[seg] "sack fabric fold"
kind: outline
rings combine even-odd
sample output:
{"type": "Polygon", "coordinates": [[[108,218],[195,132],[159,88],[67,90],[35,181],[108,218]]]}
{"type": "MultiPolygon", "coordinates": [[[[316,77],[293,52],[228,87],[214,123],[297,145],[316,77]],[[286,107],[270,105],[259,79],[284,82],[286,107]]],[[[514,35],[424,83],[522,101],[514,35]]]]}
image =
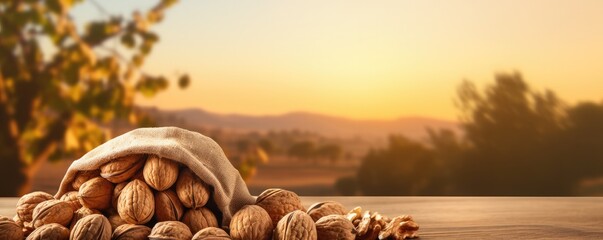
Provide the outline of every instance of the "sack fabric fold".
{"type": "Polygon", "coordinates": [[[202,181],[211,186],[213,190],[212,197],[222,214],[222,226],[228,226],[232,217],[242,206],[254,204],[255,199],[250,193],[245,183],[238,172],[229,161],[220,146],[210,138],[198,133],[175,127],[161,127],[157,128],[142,128],[136,129],[114,138],[97,147],[72,163],[67,171],[55,196],[59,197],[68,191],[72,190],[71,184],[76,175],[80,171],[99,169],[103,164],[120,157],[132,154],[152,154],[179,162],[192,170],[202,181]]]}

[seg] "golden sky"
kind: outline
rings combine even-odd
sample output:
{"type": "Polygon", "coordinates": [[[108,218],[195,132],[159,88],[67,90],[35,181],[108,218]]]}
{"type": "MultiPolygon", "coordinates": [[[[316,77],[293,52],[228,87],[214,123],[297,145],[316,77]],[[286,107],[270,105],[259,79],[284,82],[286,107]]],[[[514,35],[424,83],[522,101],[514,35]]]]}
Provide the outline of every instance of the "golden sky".
{"type": "MultiPolygon", "coordinates": [[[[512,0],[332,1],[249,1],[241,2],[184,0],[171,9],[162,23],[156,29],[161,39],[144,66],[146,71],[174,77],[177,73],[188,72],[192,78],[191,87],[180,91],[176,86],[152,99],[139,98],[141,105],[152,105],[167,109],[200,108],[221,113],[237,113],[259,115],[303,111],[363,119],[390,119],[406,116],[424,116],[455,120],[459,113],[453,104],[458,84],[464,79],[472,80],[480,86],[492,82],[494,73],[516,70],[522,72],[527,81],[537,90],[550,88],[570,104],[580,100],[599,101],[603,98],[603,0],[534,0],[526,1],[512,0]]],[[[138,2],[122,3],[113,0],[103,2],[109,10],[127,11],[138,2]]],[[[83,5],[76,10],[82,14],[90,12],[90,6],[83,5]]]]}

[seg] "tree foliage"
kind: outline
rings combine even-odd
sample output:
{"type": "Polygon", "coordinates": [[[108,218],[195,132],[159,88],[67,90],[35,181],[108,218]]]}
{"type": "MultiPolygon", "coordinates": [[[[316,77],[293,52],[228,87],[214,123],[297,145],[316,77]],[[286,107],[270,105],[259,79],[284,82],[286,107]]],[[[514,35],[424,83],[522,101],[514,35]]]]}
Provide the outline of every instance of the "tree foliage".
{"type": "Polygon", "coordinates": [[[358,185],[364,194],[369,195],[421,195],[425,185],[431,173],[429,172],[434,163],[431,151],[421,144],[410,140],[402,136],[391,136],[389,139],[389,146],[385,149],[370,151],[364,158],[358,172],[358,185]]]}
{"type": "MultiPolygon", "coordinates": [[[[603,103],[585,102],[572,106],[565,105],[552,91],[533,91],[519,73],[496,75],[495,82],[480,92],[471,82],[463,82],[458,90],[458,103],[461,113],[463,136],[457,136],[450,130],[428,130],[429,137],[425,143],[416,142],[400,137],[392,137],[387,148],[373,150],[364,157],[356,177],[361,193],[373,195],[533,195],[542,196],[574,195],[584,181],[603,178],[603,103]]],[[[345,183],[355,181],[343,179],[339,183],[342,192],[352,192],[345,183]]]]}
{"type": "MultiPolygon", "coordinates": [[[[150,97],[168,86],[167,77],[146,74],[140,68],[160,37],[149,28],[163,19],[165,10],[176,2],[172,0],[163,0],[146,12],[134,12],[131,17],[111,16],[85,24],[83,29],[79,29],[69,13],[71,7],[83,1],[71,0],[14,0],[1,0],[0,5],[0,177],[16,184],[3,184],[0,188],[0,195],[16,195],[19,190],[25,191],[28,181],[45,159],[59,159],[63,157],[88,151],[105,140],[107,136],[106,131],[100,126],[115,119],[127,119],[133,123],[141,122],[141,117],[133,109],[134,95],[138,93],[150,97]]],[[[181,87],[189,84],[188,76],[180,79],[181,87]]]]}
{"type": "Polygon", "coordinates": [[[562,110],[561,101],[550,91],[542,93],[532,91],[520,75],[516,74],[500,74],[496,76],[495,84],[486,88],[483,95],[467,82],[460,86],[459,96],[466,116],[463,126],[466,135],[465,139],[471,146],[461,159],[463,167],[459,171],[459,184],[465,194],[476,195],[554,195],[557,190],[551,187],[551,181],[554,177],[555,161],[551,141],[561,132],[562,110]]]}

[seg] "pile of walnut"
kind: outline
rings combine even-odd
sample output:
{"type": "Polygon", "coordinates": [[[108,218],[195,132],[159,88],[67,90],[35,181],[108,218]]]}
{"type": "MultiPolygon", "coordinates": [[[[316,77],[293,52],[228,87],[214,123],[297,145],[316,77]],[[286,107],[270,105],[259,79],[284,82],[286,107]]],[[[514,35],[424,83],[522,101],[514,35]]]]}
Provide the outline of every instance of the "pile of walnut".
{"type": "Polygon", "coordinates": [[[418,226],[408,215],[390,219],[375,212],[364,211],[357,207],[349,212],[338,202],[323,202],[314,204],[306,211],[296,193],[280,189],[268,189],[258,196],[255,204],[244,206],[232,218],[230,225],[224,229],[219,228],[221,214],[212,199],[212,189],[189,169],[174,161],[151,155],[131,155],[108,163],[93,171],[79,172],[72,183],[73,190],[56,199],[48,193],[34,192],[24,195],[17,203],[16,214],[12,219],[0,216],[0,239],[88,239],[92,240],[129,239],[180,239],[189,240],[214,239],[256,240],[315,239],[402,239],[415,237],[418,226]]]}

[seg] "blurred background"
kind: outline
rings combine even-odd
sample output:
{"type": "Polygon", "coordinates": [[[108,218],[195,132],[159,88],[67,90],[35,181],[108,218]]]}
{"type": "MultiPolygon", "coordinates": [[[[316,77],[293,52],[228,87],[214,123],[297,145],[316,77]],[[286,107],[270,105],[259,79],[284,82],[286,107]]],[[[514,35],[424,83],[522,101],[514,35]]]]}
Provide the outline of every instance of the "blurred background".
{"type": "Polygon", "coordinates": [[[0,196],[16,196],[36,189],[54,193],[70,162],[107,140],[138,127],[177,126],[202,133],[218,141],[254,195],[270,187],[282,187],[304,195],[429,195],[564,196],[603,195],[603,29],[602,0],[472,1],[310,1],[296,2],[268,1],[256,2],[200,1],[0,0],[0,196]]]}

